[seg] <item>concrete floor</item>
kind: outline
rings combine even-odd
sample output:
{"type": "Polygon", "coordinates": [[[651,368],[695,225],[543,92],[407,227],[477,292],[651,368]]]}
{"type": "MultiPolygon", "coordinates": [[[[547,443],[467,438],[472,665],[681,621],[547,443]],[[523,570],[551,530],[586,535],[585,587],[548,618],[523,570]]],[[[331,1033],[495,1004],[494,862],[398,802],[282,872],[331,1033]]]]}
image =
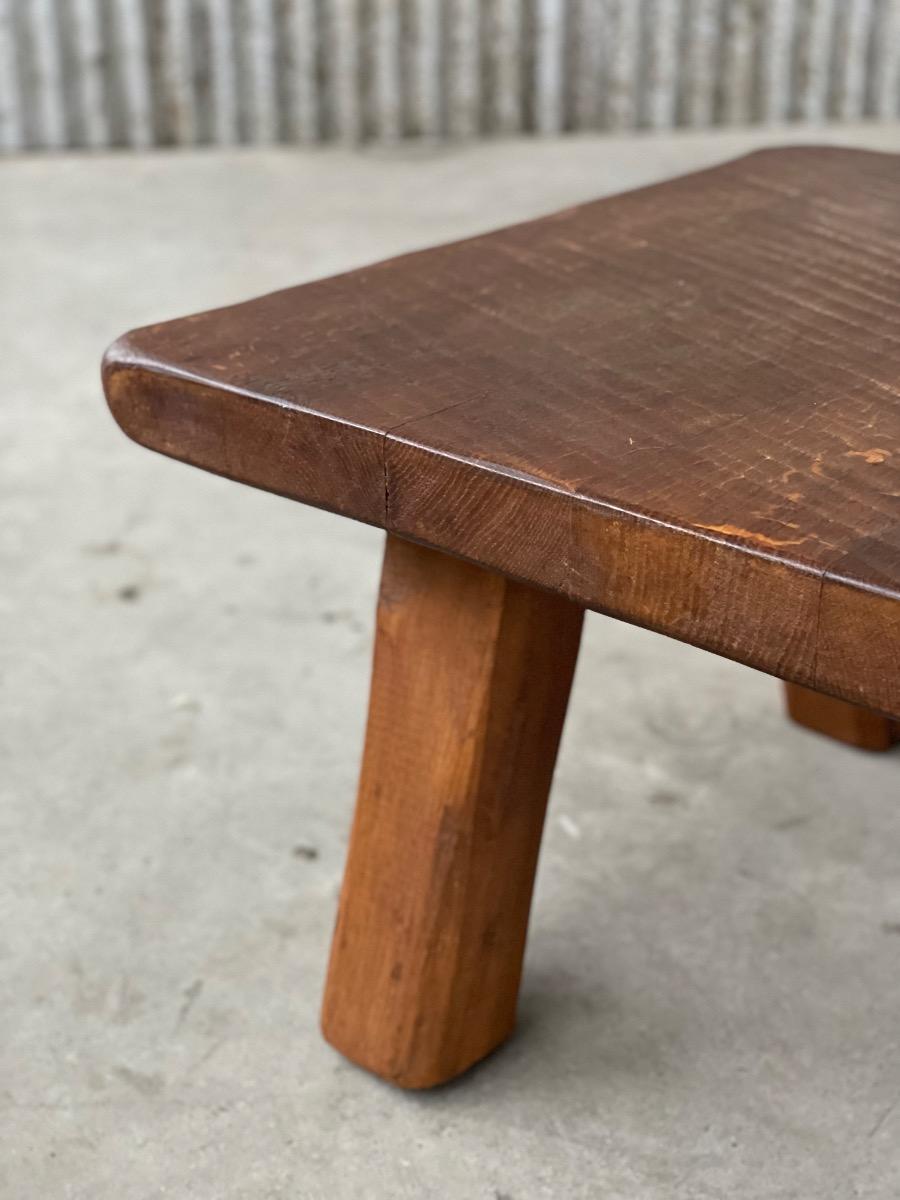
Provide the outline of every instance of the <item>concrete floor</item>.
{"type": "MultiPolygon", "coordinates": [[[[102,347],[124,328],[227,301],[716,161],[776,137],[756,134],[485,145],[465,150],[367,155],[275,151],[9,161],[0,166],[0,1066],[0,1196],[94,1200],[412,1197],[531,1198],[893,1198],[900,1193],[900,760],[851,752],[787,725],[773,679],[602,617],[590,617],[545,837],[516,1039],[460,1082],[430,1094],[401,1094],[349,1066],[319,1039],[316,1018],[362,740],[380,533],[186,468],[128,444],[104,411],[96,370],[102,347]]],[[[900,126],[833,131],[828,138],[900,151],[900,126]]]]}

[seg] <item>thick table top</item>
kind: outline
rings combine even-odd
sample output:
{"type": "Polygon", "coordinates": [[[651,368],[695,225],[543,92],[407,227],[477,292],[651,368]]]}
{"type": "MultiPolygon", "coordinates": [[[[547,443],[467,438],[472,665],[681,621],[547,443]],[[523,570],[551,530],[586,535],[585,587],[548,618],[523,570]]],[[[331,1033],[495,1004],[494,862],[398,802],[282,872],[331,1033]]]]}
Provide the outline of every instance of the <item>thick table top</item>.
{"type": "Polygon", "coordinates": [[[797,681],[900,716],[900,157],[856,150],[793,148],[757,153],[723,166],[486,235],[127,334],[107,354],[105,376],[110,405],[126,432],[145,445],[218,473],[357,518],[573,597],[578,602],[797,681]]]}

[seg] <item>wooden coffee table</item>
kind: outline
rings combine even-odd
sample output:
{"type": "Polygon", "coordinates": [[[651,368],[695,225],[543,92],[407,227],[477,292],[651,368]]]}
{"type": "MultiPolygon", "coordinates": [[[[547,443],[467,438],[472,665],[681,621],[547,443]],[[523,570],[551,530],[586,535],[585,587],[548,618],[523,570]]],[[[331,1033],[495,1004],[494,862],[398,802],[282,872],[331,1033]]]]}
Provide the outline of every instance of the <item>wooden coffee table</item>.
{"type": "Polygon", "coordinates": [[[452,1078],[493,1049],[513,1027],[535,865],[585,608],[619,617],[784,678],[795,718],[855,744],[885,749],[895,737],[900,709],[900,157],[840,149],[798,148],[758,153],[713,169],[483,236],[127,334],[105,356],[104,379],[110,405],[123,430],[146,446],[216,473],[382,527],[387,535],[362,776],[324,1002],[324,1035],[348,1057],[399,1085],[422,1088],[452,1078]]]}

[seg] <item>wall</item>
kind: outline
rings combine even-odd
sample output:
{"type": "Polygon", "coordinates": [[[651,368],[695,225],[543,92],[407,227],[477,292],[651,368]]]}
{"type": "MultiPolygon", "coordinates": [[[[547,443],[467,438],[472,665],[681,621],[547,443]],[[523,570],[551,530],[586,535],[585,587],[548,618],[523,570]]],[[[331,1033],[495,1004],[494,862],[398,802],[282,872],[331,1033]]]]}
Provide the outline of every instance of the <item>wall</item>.
{"type": "Polygon", "coordinates": [[[470,137],[485,134],[635,128],[896,116],[900,110],[900,0],[0,0],[0,150],[211,143],[391,140],[400,137],[470,137]]]}

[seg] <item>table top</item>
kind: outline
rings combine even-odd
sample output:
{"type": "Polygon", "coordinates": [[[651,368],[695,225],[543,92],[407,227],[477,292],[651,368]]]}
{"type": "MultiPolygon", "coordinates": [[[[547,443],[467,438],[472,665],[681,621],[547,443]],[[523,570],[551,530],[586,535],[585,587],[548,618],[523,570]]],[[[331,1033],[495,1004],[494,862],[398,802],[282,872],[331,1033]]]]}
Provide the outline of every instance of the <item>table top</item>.
{"type": "Polygon", "coordinates": [[[576,601],[783,676],[900,716],[900,156],[822,147],[764,151],[702,172],[472,239],[403,257],[237,305],[136,331],[117,342],[105,360],[106,389],[114,412],[128,434],[153,448],[216,472],[355,517],[573,597],[576,601]]]}

